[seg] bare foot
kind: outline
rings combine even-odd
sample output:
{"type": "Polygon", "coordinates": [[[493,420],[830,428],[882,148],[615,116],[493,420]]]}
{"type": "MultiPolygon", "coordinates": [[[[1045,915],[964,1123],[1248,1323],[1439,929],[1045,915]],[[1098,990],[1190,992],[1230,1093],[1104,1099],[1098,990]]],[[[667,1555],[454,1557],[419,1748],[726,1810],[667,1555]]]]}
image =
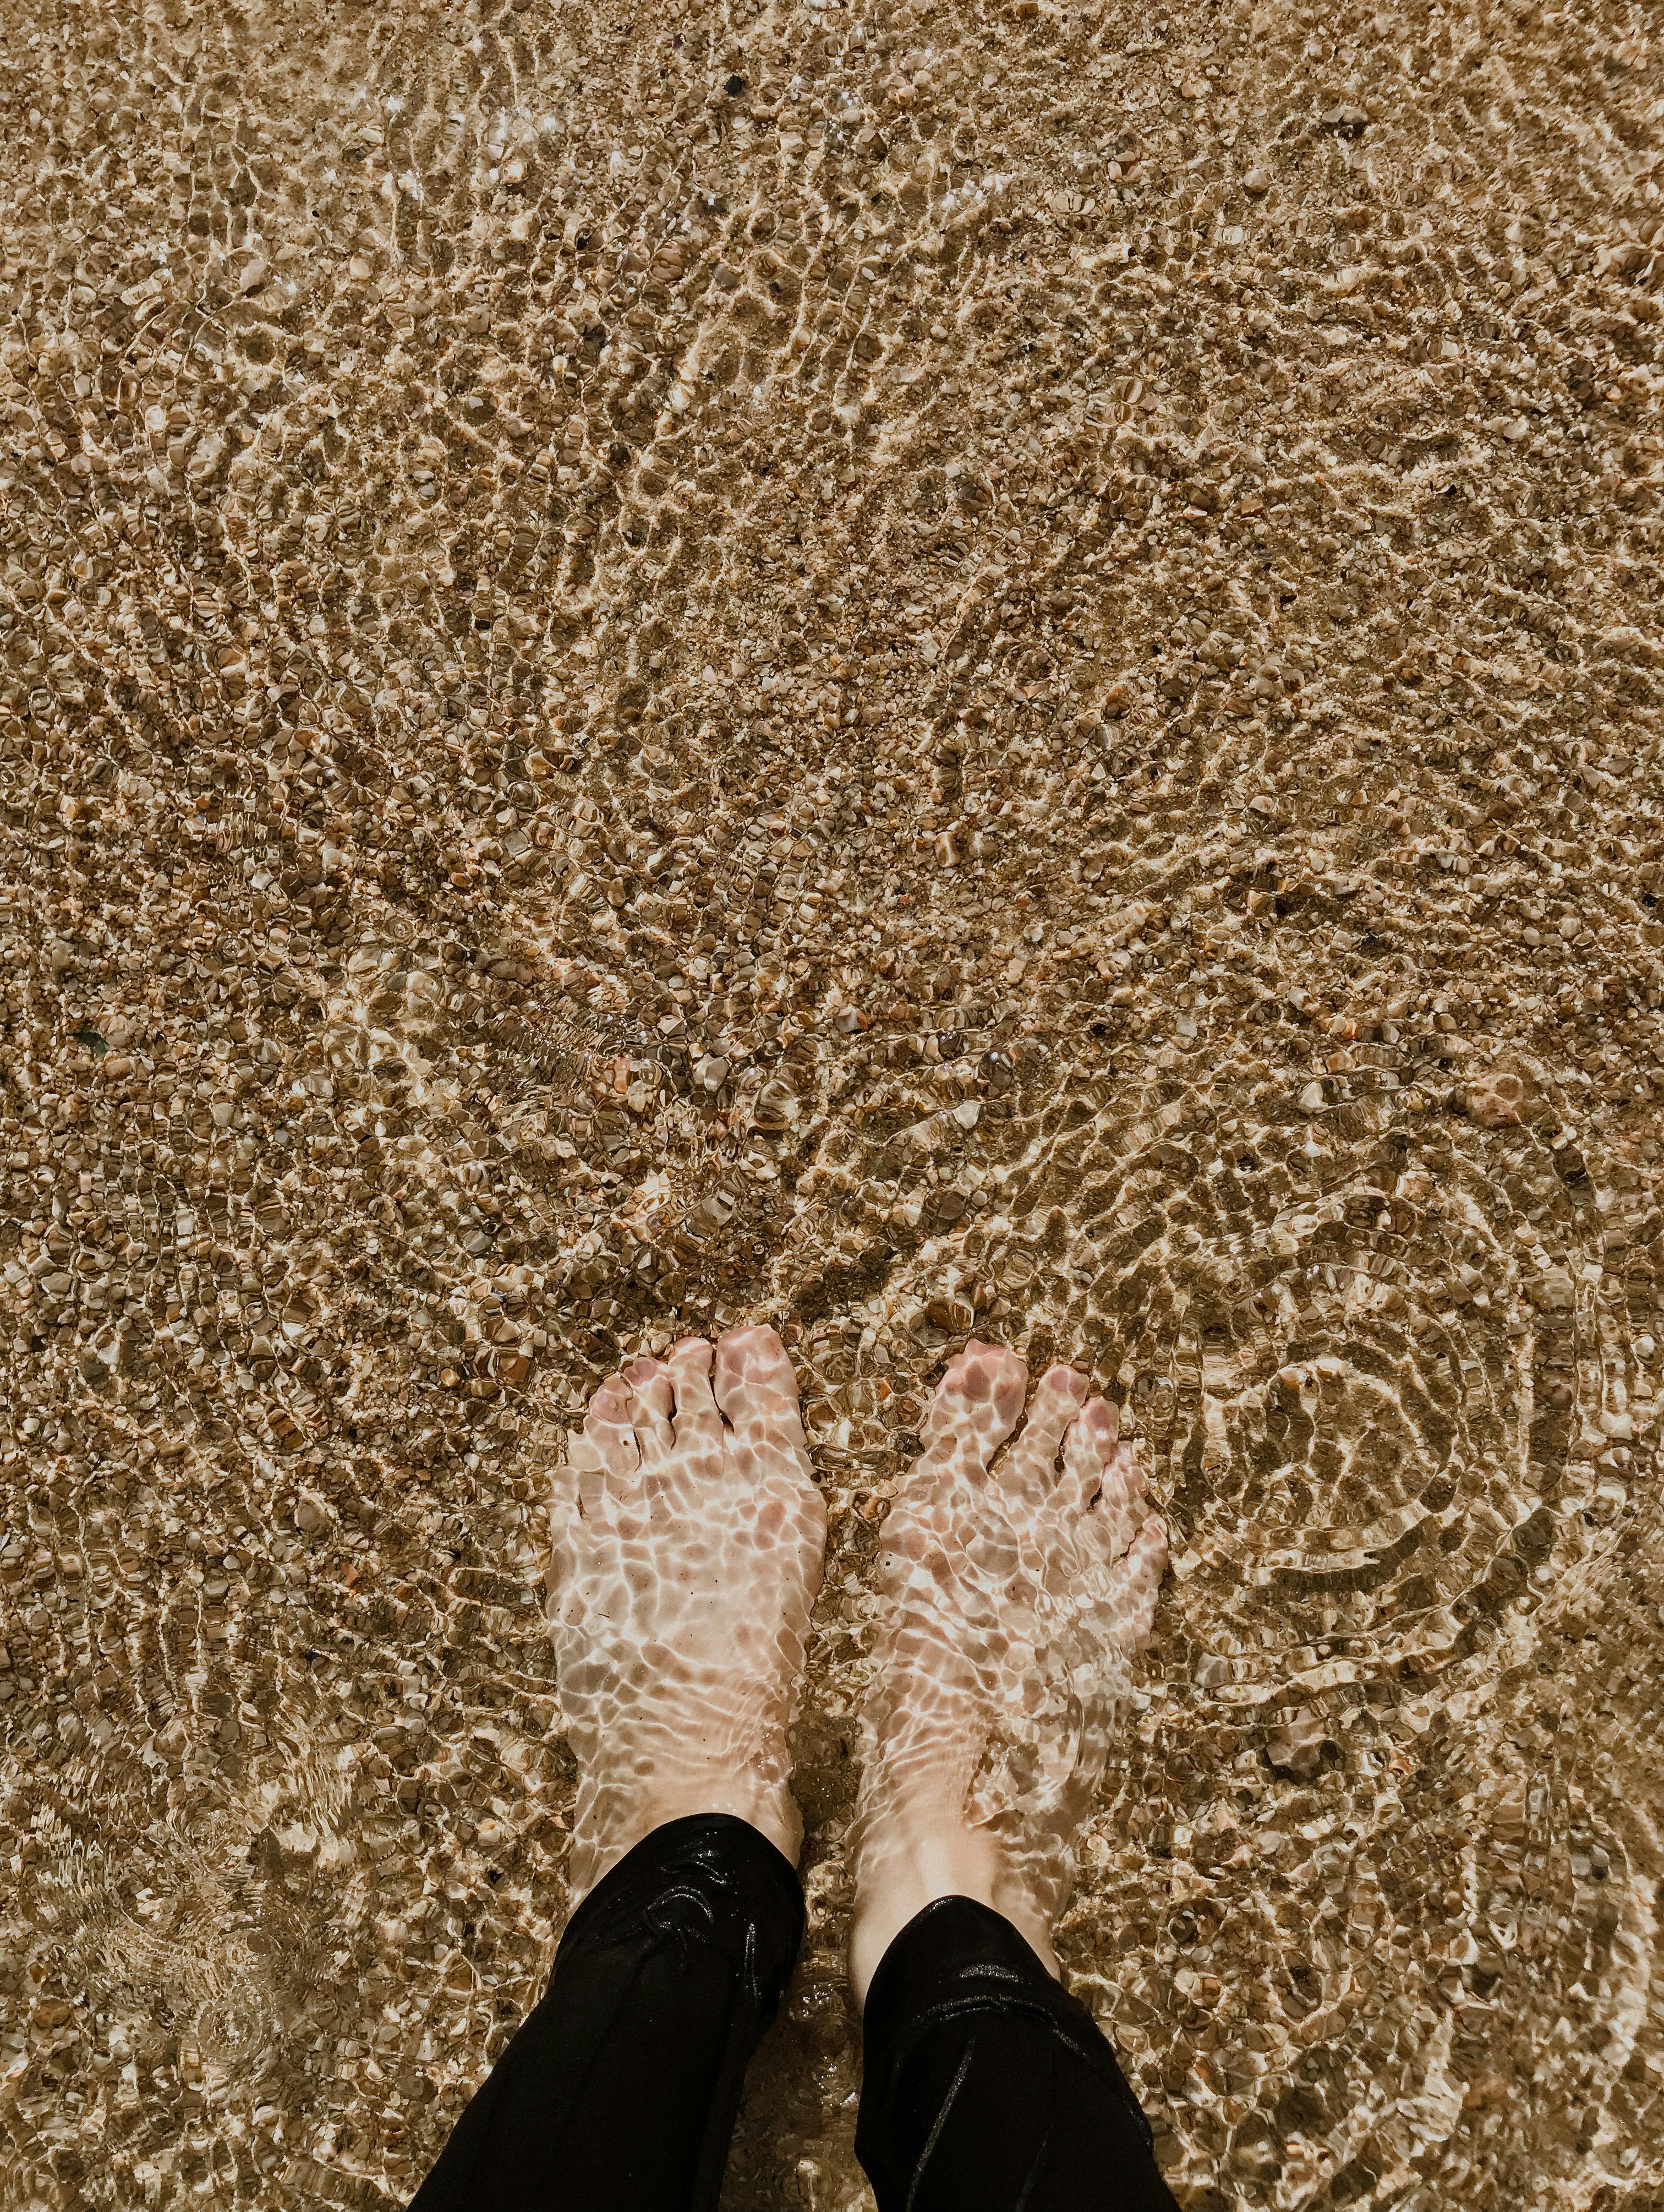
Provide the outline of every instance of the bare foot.
{"type": "Polygon", "coordinates": [[[728,1811],[751,1822],[795,1861],[802,1822],[788,1786],[786,1731],[822,1565],[826,1512],[810,1473],[794,1376],[781,1341],[771,1328],[732,1331],[716,1343],[684,1340],[659,1361],[644,1358],[598,1389],[554,1486],[550,1610],[566,1731],[580,1770],[569,1875],[575,1899],[654,1826],[689,1814],[728,1811]]]}
{"type": "Polygon", "coordinates": [[[1117,1443],[1117,1413],[1070,1369],[1054,1367],[1040,1382],[1021,1437],[991,1466],[1023,1411],[1028,1370],[1013,1352],[974,1342],[950,1365],[927,1418],[924,1449],[885,1522],[880,1585],[888,1605],[862,1724],[864,1767],[854,1838],[856,1895],[851,1948],[851,1975],[861,2002],[887,1945],[925,1905],[944,1894],[969,1895],[1004,1912],[1055,1970],[1048,1930],[1073,1887],[1073,1841],[1094,1798],[1130,1679],[1130,1661],[1147,1641],[1167,1553],[1165,1525],[1151,1510],[1131,1450],[1117,1443]]]}

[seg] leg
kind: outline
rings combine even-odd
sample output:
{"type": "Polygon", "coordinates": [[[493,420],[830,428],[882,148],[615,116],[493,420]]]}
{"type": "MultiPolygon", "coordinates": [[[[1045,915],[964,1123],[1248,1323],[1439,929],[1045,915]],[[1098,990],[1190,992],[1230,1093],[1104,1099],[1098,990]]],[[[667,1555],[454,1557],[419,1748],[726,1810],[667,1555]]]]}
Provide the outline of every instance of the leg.
{"type": "Polygon", "coordinates": [[[800,1944],[805,1912],[792,1864],[750,1824],[722,1814],[678,1819],[656,1829],[619,1861],[573,1914],[560,1945],[550,1988],[465,2110],[410,2209],[421,2212],[714,2212],[747,2061],[777,2008],[800,1944]]]}
{"type": "Polygon", "coordinates": [[[809,1472],[791,1367],[774,1333],[756,1328],[676,1346],[663,1364],[645,1359],[598,1391],[555,1486],[550,1608],[563,1717],[580,1772],[570,1869],[578,1904],[562,1941],[550,1989],[459,2121],[412,2212],[699,2212],[714,2208],[746,2061],[777,2006],[801,1938],[804,1909],[793,1869],[802,1832],[787,1782],[786,1729],[824,1545],[824,1512],[809,1472]]]}
{"type": "Polygon", "coordinates": [[[580,1770],[569,1879],[580,1893],[657,1824],[689,1814],[725,1811],[751,1822],[795,1863],[802,1822],[788,1786],[786,1730],[825,1544],[825,1509],[811,1476],[793,1370],[777,1334],[760,1328],[729,1333],[715,1346],[688,1339],[659,1362],[645,1358],[598,1390],[552,1500],[551,1617],[563,1718],[580,1770]]]}
{"type": "Polygon", "coordinates": [[[883,2212],[1170,2212],[1175,2203],[1153,2161],[1151,2130],[1105,2039],[1088,2010],[1068,1993],[1005,1916],[968,1897],[944,1896],[916,1915],[887,1950],[867,1993],[864,2018],[865,2055],[857,2149],[883,2212]]]}
{"type": "Polygon", "coordinates": [[[856,1828],[851,1975],[865,2010],[866,2074],[858,2147],[884,2212],[1139,2212],[1172,2205],[1151,2159],[1148,2129],[1096,2023],[1058,1982],[1049,1929],[1073,1887],[1073,1842],[1100,1781],[1131,1658],[1147,1639],[1166,1544],[1130,1454],[1117,1443],[1114,1413],[1067,1369],[1054,1369],[1041,1383],[1023,1434],[994,1465],[1022,1411],[1027,1370],[1009,1352],[974,1345],[950,1369],[931,1413],[924,1452],[886,1525],[882,1569],[889,1607],[863,1726],[864,1771],[856,1828]]]}

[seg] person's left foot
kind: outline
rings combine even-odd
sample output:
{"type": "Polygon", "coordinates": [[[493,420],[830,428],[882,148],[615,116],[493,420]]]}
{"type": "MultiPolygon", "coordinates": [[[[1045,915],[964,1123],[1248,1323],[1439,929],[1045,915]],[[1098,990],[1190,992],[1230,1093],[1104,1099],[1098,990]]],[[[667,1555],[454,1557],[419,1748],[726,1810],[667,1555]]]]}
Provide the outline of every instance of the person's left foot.
{"type": "Polygon", "coordinates": [[[758,1327],[728,1333],[715,1344],[686,1339],[660,1360],[645,1358],[601,1385],[554,1485],[550,1612],[566,1729],[580,1771],[569,1876],[574,1901],[653,1827],[684,1814],[724,1811],[748,1820],[794,1861],[801,1843],[801,1819],[790,1790],[786,1732],[822,1565],[827,1516],[811,1474],[793,1369],[777,1334],[758,1327]]]}
{"type": "Polygon", "coordinates": [[[1005,1914],[1050,1966],[1050,1930],[1074,1883],[1074,1840],[1092,1802],[1131,1682],[1131,1662],[1148,1640],[1167,1553],[1166,1525],[1150,1506],[1141,1471],[1118,1437],[1118,1413],[1071,1369],[1054,1366],[1041,1381],[1019,1435],[1028,1370],[1015,1352],[973,1340],[948,1367],[925,1424],[923,1454],[902,1483],[883,1532],[879,1589],[884,1608],[861,1729],[863,1771],[852,1844],[856,1883],[850,1965],[860,2002],[887,1946],[919,1911],[940,1895],[968,1895],[1005,1914]]]}

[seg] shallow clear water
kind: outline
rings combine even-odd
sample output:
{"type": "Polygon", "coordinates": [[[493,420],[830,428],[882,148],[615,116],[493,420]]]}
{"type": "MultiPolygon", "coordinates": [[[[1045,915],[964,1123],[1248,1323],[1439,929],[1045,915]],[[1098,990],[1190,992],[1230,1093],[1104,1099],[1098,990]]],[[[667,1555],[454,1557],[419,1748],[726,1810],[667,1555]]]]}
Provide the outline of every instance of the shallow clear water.
{"type": "Polygon", "coordinates": [[[626,15],[533,0],[519,9],[32,11],[5,58],[0,775],[5,815],[4,1272],[12,1331],[0,1545],[0,2197],[20,2206],[398,2204],[541,1985],[560,1926],[572,1781],[539,1606],[545,1468],[591,1389],[644,1342],[768,1317],[793,1346],[834,1531],[798,1734],[811,1932],[787,2014],[752,2075],[726,2203],[857,2205],[843,1840],[884,1509],[944,1354],[974,1332],[1084,1365],[1117,1398],[1174,1528],[1174,1564],[1061,1946],[1157,2122],[1162,2159],[1186,2204],[1647,2208],[1659,2190],[1657,1281],[1659,894],[1654,34],[1615,9],[1491,19],[1040,8],[626,15]]]}

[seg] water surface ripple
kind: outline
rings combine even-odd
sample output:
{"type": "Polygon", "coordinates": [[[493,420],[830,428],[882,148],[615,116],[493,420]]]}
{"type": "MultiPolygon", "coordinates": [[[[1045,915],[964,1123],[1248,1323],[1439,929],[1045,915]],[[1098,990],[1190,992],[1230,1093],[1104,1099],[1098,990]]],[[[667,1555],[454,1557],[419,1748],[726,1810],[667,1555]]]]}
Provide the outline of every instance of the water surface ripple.
{"type": "Polygon", "coordinates": [[[397,2207],[544,1981],[563,1918],[574,1784],[541,1609],[547,1468],[601,1377],[672,1334],[768,1318],[791,1346],[833,1534],[797,1735],[811,1931],[785,2016],[753,2072],[724,2204],[870,2209],[852,2148],[859,2045],[843,1980],[849,1822],[884,1517],[944,1359],[974,1334],[1079,1364],[1117,1401],[1173,1532],[1173,1564],[1060,1940],[1068,1973],[1113,2034],[1187,2209],[1655,2212],[1664,2182],[1660,2062],[1659,922],[1658,35],[1631,9],[1297,9],[880,0],[631,12],[582,0],[46,5],[12,8],[0,54],[0,2202],[33,2212],[397,2207]]]}

